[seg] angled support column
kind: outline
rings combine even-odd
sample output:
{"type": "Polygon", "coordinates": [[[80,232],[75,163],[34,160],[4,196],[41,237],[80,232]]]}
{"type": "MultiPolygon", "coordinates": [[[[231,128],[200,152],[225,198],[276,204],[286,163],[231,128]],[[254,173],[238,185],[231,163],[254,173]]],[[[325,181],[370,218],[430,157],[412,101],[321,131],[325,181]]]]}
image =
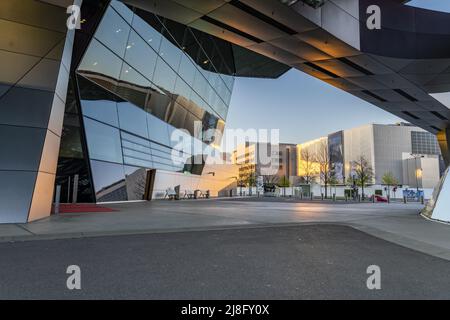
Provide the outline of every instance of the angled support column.
{"type": "Polygon", "coordinates": [[[438,133],[437,137],[440,147],[444,162],[447,168],[444,173],[439,183],[436,187],[431,198],[422,212],[423,215],[434,220],[450,223],[450,177],[449,173],[450,161],[450,129],[446,129],[438,133]]]}
{"type": "Polygon", "coordinates": [[[53,198],[53,192],[65,106],[74,34],[74,30],[68,30],[66,23],[68,16],[63,2],[71,3],[75,1],[42,1],[24,0],[20,1],[10,0],[1,0],[0,5],[0,168],[0,223],[21,223],[35,220],[50,215],[53,198]]]}

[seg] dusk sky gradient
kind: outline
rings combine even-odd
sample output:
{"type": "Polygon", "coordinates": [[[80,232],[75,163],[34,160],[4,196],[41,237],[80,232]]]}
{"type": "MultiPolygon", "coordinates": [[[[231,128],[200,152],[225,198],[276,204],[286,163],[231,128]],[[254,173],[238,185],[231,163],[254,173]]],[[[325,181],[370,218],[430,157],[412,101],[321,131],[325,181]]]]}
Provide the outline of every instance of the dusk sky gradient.
{"type": "MultiPolygon", "coordinates": [[[[280,142],[289,143],[300,143],[326,135],[339,130],[355,127],[369,123],[395,123],[403,120],[381,109],[330,85],[297,70],[291,70],[277,79],[236,78],[228,115],[226,129],[233,129],[241,128],[246,129],[251,128],[280,129],[280,142]]],[[[450,0],[415,0],[410,2],[410,5],[434,10],[450,12],[450,0]]]]}

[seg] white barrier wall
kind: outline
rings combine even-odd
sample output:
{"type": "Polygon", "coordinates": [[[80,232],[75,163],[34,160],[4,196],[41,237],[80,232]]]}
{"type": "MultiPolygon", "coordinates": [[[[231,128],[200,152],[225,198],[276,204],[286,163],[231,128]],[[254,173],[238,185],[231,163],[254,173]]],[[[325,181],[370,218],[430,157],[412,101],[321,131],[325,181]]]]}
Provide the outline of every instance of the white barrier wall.
{"type": "MultiPolygon", "coordinates": [[[[236,182],[238,175],[238,168],[236,165],[228,164],[222,165],[205,165],[202,176],[197,175],[157,170],[154,185],[152,197],[154,199],[163,199],[168,188],[174,189],[176,185],[180,185],[180,195],[182,198],[187,190],[193,192],[196,190],[204,191],[209,190],[212,197],[223,196],[229,195],[229,190],[232,189],[236,190],[236,182]]],[[[233,195],[236,195],[234,190],[233,195]]]]}
{"type": "MultiPolygon", "coordinates": [[[[275,194],[277,196],[300,196],[300,192],[298,187],[287,187],[285,188],[277,188],[275,194]]],[[[336,197],[345,197],[345,190],[350,188],[348,187],[339,186],[335,187],[328,187],[327,197],[331,198],[334,193],[336,194],[336,197]]],[[[378,185],[370,186],[364,188],[364,192],[366,196],[371,197],[375,192],[375,190],[382,190],[382,196],[386,197],[388,193],[384,190],[384,186],[378,185]]],[[[392,199],[403,199],[403,190],[417,190],[414,188],[407,187],[401,188],[397,188],[396,193],[393,192],[391,186],[390,197],[392,199]]],[[[250,192],[250,188],[244,187],[237,187],[236,192],[237,195],[241,195],[241,189],[242,191],[242,196],[257,195],[256,187],[252,188],[251,193],[250,192]]],[[[313,185],[312,190],[314,197],[320,197],[322,192],[325,194],[325,188],[318,185],[313,185]]],[[[424,199],[430,199],[432,195],[434,189],[428,188],[418,190],[424,191],[424,199]]],[[[359,193],[361,193],[361,188],[359,188],[359,193]]]]}

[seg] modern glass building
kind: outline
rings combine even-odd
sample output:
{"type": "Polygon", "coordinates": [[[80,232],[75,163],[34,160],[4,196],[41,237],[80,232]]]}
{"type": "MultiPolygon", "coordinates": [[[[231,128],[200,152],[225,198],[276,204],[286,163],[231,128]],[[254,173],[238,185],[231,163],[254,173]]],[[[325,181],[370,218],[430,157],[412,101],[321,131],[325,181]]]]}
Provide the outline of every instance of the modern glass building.
{"type": "Polygon", "coordinates": [[[186,150],[182,144],[179,152],[173,152],[179,142],[172,139],[172,134],[177,128],[201,142],[203,151],[213,142],[213,137],[203,135],[214,130],[223,131],[234,80],[229,63],[224,57],[231,48],[230,44],[154,14],[137,9],[133,10],[120,2],[112,1],[106,8],[105,12],[77,66],[72,79],[74,94],[67,106],[79,104],[80,108],[67,108],[56,182],[64,187],[62,194],[67,196],[66,201],[73,201],[73,193],[69,189],[72,185],[69,180],[78,174],[83,183],[77,195],[78,201],[110,201],[143,200],[147,175],[142,168],[194,174],[202,174],[202,162],[195,164],[193,150],[186,150]],[[179,159],[172,159],[175,153],[179,153],[179,159]],[[78,169],[73,166],[74,162],[80,162],[78,169]],[[85,147],[81,136],[82,131],[85,137],[85,147]]]}
{"type": "MultiPolygon", "coordinates": [[[[325,1],[235,0],[1,0],[0,8],[0,222],[26,222],[49,216],[54,198],[55,184],[62,187],[60,197],[62,202],[94,202],[148,199],[159,196],[165,188],[179,185],[183,188],[209,188],[205,181],[212,181],[201,154],[211,154],[224,127],[235,76],[277,78],[291,68],[295,68],[403,118],[437,136],[446,165],[450,165],[450,153],[448,148],[450,115],[448,97],[450,67],[450,14],[408,7],[403,0],[329,0],[325,1]],[[180,134],[176,129],[184,130],[183,137],[195,139],[188,146],[180,144],[180,134]],[[379,8],[383,18],[366,13],[375,6],[379,8]]],[[[448,220],[448,203],[437,219],[448,220]]],[[[220,185],[230,184],[224,177],[220,185]]],[[[221,187],[217,185],[214,192],[218,193],[221,187]]],[[[340,158],[337,148],[334,157],[340,158]]]]}
{"type": "Polygon", "coordinates": [[[0,195],[0,223],[31,221],[49,215],[56,196],[63,202],[99,202],[145,200],[164,196],[165,190],[179,185],[184,190],[204,189],[215,195],[237,175],[225,166],[204,169],[206,156],[219,156],[217,148],[224,128],[234,82],[234,75],[276,77],[287,71],[289,67],[212,35],[148,11],[116,0],[52,1],[23,0],[19,2],[6,0],[0,3],[0,66],[0,131],[2,151],[0,158],[0,180],[2,184],[0,195]],[[59,195],[55,194],[56,185],[61,187],[59,195]]]}

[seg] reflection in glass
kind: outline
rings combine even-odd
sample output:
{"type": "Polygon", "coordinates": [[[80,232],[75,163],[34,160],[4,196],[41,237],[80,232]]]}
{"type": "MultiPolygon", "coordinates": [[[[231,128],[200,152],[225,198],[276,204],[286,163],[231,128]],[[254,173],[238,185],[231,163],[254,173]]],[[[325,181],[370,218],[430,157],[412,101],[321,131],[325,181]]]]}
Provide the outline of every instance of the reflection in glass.
{"type": "Polygon", "coordinates": [[[173,126],[173,127],[182,129],[185,127],[185,123],[188,111],[182,106],[176,102],[172,104],[172,109],[171,107],[168,111],[168,123],[173,126]]]}
{"type": "Polygon", "coordinates": [[[123,19],[125,19],[130,24],[133,18],[133,13],[125,4],[121,2],[116,0],[112,0],[110,5],[121,15],[123,19]]]}
{"type": "Polygon", "coordinates": [[[106,12],[95,34],[96,38],[119,56],[122,57],[124,54],[130,30],[130,26],[123,19],[113,8],[109,7],[106,12]]]}
{"type": "Polygon", "coordinates": [[[139,107],[144,108],[148,104],[152,94],[154,90],[150,81],[149,81],[131,67],[124,62],[116,93],[122,98],[133,103],[139,107]]]}
{"type": "Polygon", "coordinates": [[[114,126],[118,128],[118,123],[116,101],[119,101],[118,97],[107,90],[80,76],[78,78],[78,83],[80,91],[80,95],[82,111],[84,115],[114,126]]]}
{"type": "Polygon", "coordinates": [[[127,195],[128,200],[143,200],[144,198],[145,190],[147,182],[147,170],[143,168],[128,166],[124,166],[125,176],[125,180],[127,195]]]}
{"type": "MultiPolygon", "coordinates": [[[[181,55],[181,50],[169,41],[166,37],[162,37],[161,46],[160,45],[159,55],[165,60],[167,64],[173,68],[175,70],[177,70],[179,66],[181,55]]],[[[167,33],[166,34],[166,36],[170,36],[167,33]]]]}
{"type": "MultiPolygon", "coordinates": [[[[211,143],[214,137],[214,131],[201,135],[210,129],[223,128],[233,85],[234,77],[217,73],[217,70],[231,69],[223,57],[232,58],[232,49],[225,42],[167,19],[161,19],[153,14],[137,9],[133,11],[123,4],[114,0],[105,15],[80,64],[78,71],[81,102],[89,154],[92,161],[92,169],[98,201],[128,200],[142,200],[147,168],[181,172],[187,169],[194,174],[202,174],[202,154],[194,155],[200,159],[200,164],[185,165],[186,161],[192,158],[193,146],[189,139],[194,136],[204,140],[205,146],[211,143]],[[170,140],[175,128],[185,129],[185,145],[170,140]],[[178,152],[174,157],[174,148],[178,152]],[[198,121],[198,127],[193,126],[198,121]]],[[[201,146],[203,141],[197,140],[201,146]]]]}
{"type": "Polygon", "coordinates": [[[119,118],[120,128],[127,131],[134,133],[144,138],[148,138],[148,134],[146,116],[146,112],[143,110],[128,102],[121,102],[117,104],[119,118]]]}
{"type": "Polygon", "coordinates": [[[145,16],[146,20],[142,19],[139,15],[135,14],[132,25],[133,29],[143,38],[146,43],[152,47],[155,51],[159,51],[160,44],[162,36],[157,30],[161,31],[162,27],[159,21],[153,14],[140,10],[138,10],[140,15],[145,16]],[[148,24],[151,23],[152,25],[148,24]]]}
{"type": "Polygon", "coordinates": [[[189,108],[189,101],[191,96],[192,90],[188,84],[187,84],[182,78],[178,77],[177,78],[175,85],[173,98],[176,102],[181,104],[187,108],[189,108]]]}
{"type": "Polygon", "coordinates": [[[156,92],[157,93],[153,93],[148,104],[146,105],[145,110],[150,113],[161,119],[165,120],[166,118],[166,111],[172,102],[171,97],[166,95],[162,93],[156,92]]]}
{"type": "Polygon", "coordinates": [[[168,124],[152,115],[148,114],[147,115],[147,121],[149,137],[151,140],[156,141],[164,145],[169,146],[170,146],[170,139],[168,129],[168,124]]]}
{"type": "Polygon", "coordinates": [[[168,95],[169,95],[173,92],[176,78],[175,72],[167,65],[165,61],[160,58],[158,58],[153,79],[153,83],[168,95]]]}
{"type": "Polygon", "coordinates": [[[89,154],[90,158],[93,159],[122,163],[122,156],[119,130],[107,125],[98,122],[85,117],[84,119],[84,123],[89,154]]]}
{"type": "Polygon", "coordinates": [[[123,201],[127,201],[127,191],[125,181],[125,177],[123,165],[91,160],[91,168],[96,198],[97,202],[123,201]]]}
{"type": "Polygon", "coordinates": [[[157,59],[157,55],[155,51],[135,32],[131,31],[130,37],[127,45],[125,57],[125,61],[132,66],[141,73],[148,79],[152,79],[157,59]]]}
{"type": "Polygon", "coordinates": [[[118,125],[116,102],[112,101],[104,100],[81,100],[82,111],[84,115],[89,117],[106,123],[117,127],[118,125]]]}
{"type": "Polygon", "coordinates": [[[93,38],[78,68],[78,73],[108,89],[114,92],[116,88],[122,65],[122,61],[108,49],[93,38]]]}

